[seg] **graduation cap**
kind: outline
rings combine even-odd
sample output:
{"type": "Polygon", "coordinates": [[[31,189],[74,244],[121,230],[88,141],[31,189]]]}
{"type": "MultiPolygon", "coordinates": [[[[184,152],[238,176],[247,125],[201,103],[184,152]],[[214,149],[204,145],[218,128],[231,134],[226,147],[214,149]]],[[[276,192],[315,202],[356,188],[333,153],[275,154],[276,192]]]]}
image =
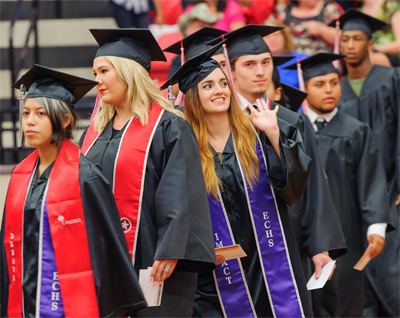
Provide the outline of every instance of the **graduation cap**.
{"type": "Polygon", "coordinates": [[[272,80],[274,83],[276,88],[280,87],[282,91],[282,98],[278,102],[283,105],[291,109],[292,111],[297,112],[305,98],[307,97],[308,93],[302,91],[296,88],[289,85],[285,84],[280,81],[280,75],[277,66],[281,65],[293,59],[295,56],[273,56],[273,62],[274,66],[272,76],[272,80]]]}
{"type": "Polygon", "coordinates": [[[224,43],[222,42],[202,53],[196,56],[189,59],[174,73],[170,79],[160,87],[161,90],[166,89],[169,85],[173,85],[179,82],[179,87],[182,92],[185,93],[191,88],[195,86],[205,78],[213,71],[217,68],[220,68],[218,62],[211,58],[220,47],[224,43]]]}
{"type": "Polygon", "coordinates": [[[284,106],[288,106],[292,111],[297,112],[300,107],[301,107],[303,102],[306,98],[308,94],[308,93],[302,91],[294,87],[280,82],[280,86],[282,90],[282,95],[284,95],[285,96],[287,105],[284,106]]]}
{"type": "Polygon", "coordinates": [[[274,67],[276,67],[286,63],[287,62],[295,58],[295,56],[273,56],[273,63],[274,67]]]}
{"type": "Polygon", "coordinates": [[[281,87],[280,76],[280,75],[279,71],[277,67],[295,58],[294,56],[274,56],[273,59],[273,65],[272,80],[274,83],[276,87],[276,88],[281,87]]]}
{"type": "MultiPolygon", "coordinates": [[[[345,55],[329,53],[318,53],[314,55],[303,60],[299,61],[302,71],[304,81],[306,81],[313,77],[325,75],[331,73],[338,73],[337,69],[333,66],[332,62],[345,57],[345,55]]],[[[283,68],[288,69],[297,70],[297,61],[283,68]]]]}
{"type": "MultiPolygon", "coordinates": [[[[183,47],[186,60],[200,54],[207,49],[212,47],[212,45],[207,45],[207,43],[214,39],[219,37],[227,32],[222,30],[210,27],[205,27],[178,41],[165,49],[164,48],[164,52],[168,52],[173,53],[179,55],[181,54],[181,48],[183,47]]],[[[215,54],[223,53],[221,47],[215,54]]]]}
{"type": "Polygon", "coordinates": [[[91,89],[99,83],[97,82],[54,70],[41,65],[36,64],[18,80],[12,86],[17,89],[21,89],[22,84],[27,91],[26,98],[45,97],[57,99],[65,102],[73,108],[75,103],[85,95],[91,89]]]}
{"type": "MultiPolygon", "coordinates": [[[[388,24],[383,21],[377,19],[365,14],[358,10],[350,8],[344,14],[339,17],[339,26],[343,31],[352,30],[360,30],[366,33],[370,38],[374,32],[388,25],[388,24]]],[[[328,24],[334,27],[336,24],[336,20],[335,20],[328,24]]]]}
{"type": "MultiPolygon", "coordinates": [[[[250,24],[225,34],[224,35],[224,39],[228,40],[226,44],[229,52],[230,59],[244,55],[256,55],[268,52],[271,52],[268,46],[264,41],[263,37],[280,30],[284,28],[282,27],[250,24]]],[[[207,43],[213,45],[217,43],[222,39],[218,38],[207,43]]]]}
{"type": "Polygon", "coordinates": [[[90,31],[98,43],[100,47],[97,52],[95,57],[106,56],[113,56],[130,59],[135,61],[145,68],[149,73],[151,68],[151,61],[167,61],[164,54],[151,32],[147,29],[124,28],[122,29],[90,29],[90,31]]]}

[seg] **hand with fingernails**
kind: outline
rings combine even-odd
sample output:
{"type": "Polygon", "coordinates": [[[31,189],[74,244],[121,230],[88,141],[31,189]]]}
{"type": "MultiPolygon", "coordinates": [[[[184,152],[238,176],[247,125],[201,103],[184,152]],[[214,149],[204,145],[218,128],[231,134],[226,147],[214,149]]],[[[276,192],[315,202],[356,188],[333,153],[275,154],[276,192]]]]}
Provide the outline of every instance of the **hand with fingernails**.
{"type": "Polygon", "coordinates": [[[257,99],[256,104],[258,108],[258,112],[251,104],[248,104],[248,108],[249,108],[251,112],[250,117],[255,127],[264,132],[267,136],[278,155],[280,158],[279,141],[280,135],[280,131],[278,125],[277,114],[280,106],[276,106],[274,110],[270,110],[266,104],[264,100],[257,99]]]}
{"type": "Polygon", "coordinates": [[[156,260],[153,264],[150,280],[153,280],[155,286],[157,283],[160,285],[169,277],[171,276],[175,268],[177,263],[177,259],[173,259],[171,260],[156,260]]]}

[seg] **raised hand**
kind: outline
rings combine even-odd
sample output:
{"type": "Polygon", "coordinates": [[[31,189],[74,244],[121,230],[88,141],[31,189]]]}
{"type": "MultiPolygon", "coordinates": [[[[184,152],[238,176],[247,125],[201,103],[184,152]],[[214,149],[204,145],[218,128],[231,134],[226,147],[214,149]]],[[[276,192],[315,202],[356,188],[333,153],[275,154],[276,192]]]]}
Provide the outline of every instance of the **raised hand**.
{"type": "Polygon", "coordinates": [[[280,132],[278,127],[277,114],[280,106],[276,106],[274,110],[270,110],[266,104],[264,100],[257,99],[256,104],[258,108],[258,112],[251,104],[248,104],[248,108],[249,108],[251,112],[250,117],[255,127],[263,131],[267,136],[278,155],[280,158],[279,143],[280,132]]]}

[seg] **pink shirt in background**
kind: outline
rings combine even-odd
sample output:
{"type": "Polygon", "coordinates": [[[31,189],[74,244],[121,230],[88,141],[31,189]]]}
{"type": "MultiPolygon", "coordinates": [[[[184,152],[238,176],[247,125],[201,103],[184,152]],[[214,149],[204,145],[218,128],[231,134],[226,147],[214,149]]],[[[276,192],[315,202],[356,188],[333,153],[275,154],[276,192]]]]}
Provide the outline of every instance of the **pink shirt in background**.
{"type": "MultiPolygon", "coordinates": [[[[221,19],[217,21],[215,25],[213,27],[229,32],[232,31],[231,28],[232,23],[245,22],[245,17],[237,1],[233,0],[227,0],[226,2],[226,6],[221,19]]],[[[193,4],[189,4],[184,11],[184,14],[188,12],[193,8],[193,4]]]]}

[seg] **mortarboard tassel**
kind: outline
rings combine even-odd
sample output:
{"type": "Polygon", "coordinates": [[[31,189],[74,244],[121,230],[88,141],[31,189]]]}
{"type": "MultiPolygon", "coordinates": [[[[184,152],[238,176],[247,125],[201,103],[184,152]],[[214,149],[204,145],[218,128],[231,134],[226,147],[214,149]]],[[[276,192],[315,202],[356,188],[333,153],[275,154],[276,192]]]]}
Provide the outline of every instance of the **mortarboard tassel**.
{"type": "MultiPolygon", "coordinates": [[[[305,86],[304,82],[303,75],[300,62],[298,60],[297,65],[297,69],[299,85],[299,89],[304,92],[305,90],[305,86]]],[[[308,106],[307,101],[305,98],[302,103],[302,109],[304,114],[307,114],[308,106]]]]}
{"type": "Polygon", "coordinates": [[[21,94],[18,98],[19,102],[19,130],[17,143],[17,147],[20,148],[24,148],[24,138],[22,124],[22,113],[26,98],[26,88],[24,84],[21,84],[20,86],[20,90],[21,94]]]}
{"type": "MultiPolygon", "coordinates": [[[[233,88],[236,93],[237,91],[233,78],[231,69],[229,56],[228,53],[226,46],[226,44],[223,44],[222,47],[223,47],[223,51],[225,59],[225,62],[228,74],[229,79],[233,88]]],[[[222,34],[222,41],[224,41],[224,34],[222,34]]]]}
{"type": "MultiPolygon", "coordinates": [[[[174,106],[183,106],[184,96],[180,89],[179,92],[177,96],[174,104],[176,105],[174,106]]],[[[185,57],[183,44],[183,40],[181,40],[181,67],[185,62],[185,57]]]]}
{"type": "Polygon", "coordinates": [[[92,112],[90,119],[90,120],[92,123],[95,119],[99,111],[101,101],[101,97],[100,93],[97,93],[96,98],[95,105],[92,112]]]}
{"type": "MultiPolygon", "coordinates": [[[[334,46],[333,54],[339,54],[340,44],[340,40],[339,42],[340,36],[339,38],[340,30],[340,22],[338,18],[336,21],[336,28],[335,26],[336,32],[334,46]]],[[[339,60],[334,60],[333,63],[334,66],[337,70],[339,67],[339,60]]]]}

